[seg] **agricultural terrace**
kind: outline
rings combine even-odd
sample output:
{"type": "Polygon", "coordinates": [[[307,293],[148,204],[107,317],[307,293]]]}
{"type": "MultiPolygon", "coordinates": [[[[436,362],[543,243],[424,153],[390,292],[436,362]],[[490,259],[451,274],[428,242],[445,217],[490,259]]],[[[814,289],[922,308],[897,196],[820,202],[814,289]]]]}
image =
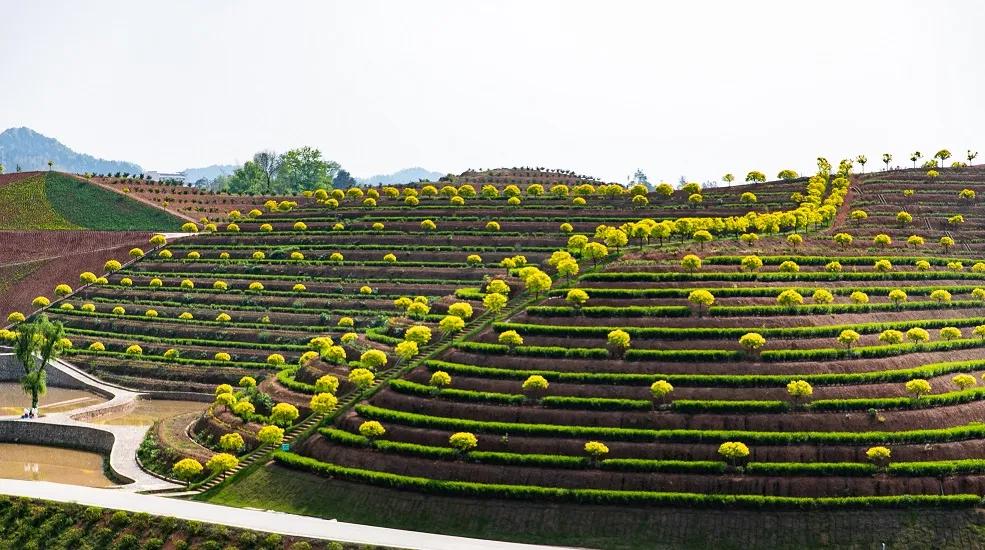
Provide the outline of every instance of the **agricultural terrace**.
{"type": "Polygon", "coordinates": [[[80,272],[101,270],[105,262],[114,258],[125,257],[130,249],[144,245],[152,234],[138,231],[92,231],[88,230],[58,231],[31,230],[27,231],[12,231],[0,231],[0,319],[5,319],[12,311],[28,311],[35,297],[48,292],[62,282],[75,280],[80,272]]]}
{"type": "MultiPolygon", "coordinates": [[[[226,214],[230,222],[184,227],[199,234],[170,244],[158,236],[99,276],[86,274],[68,295],[39,297],[47,315],[66,325],[67,359],[104,379],[135,387],[217,393],[215,405],[193,426],[192,437],[211,452],[190,457],[235,472],[237,457],[286,439],[292,451],[272,453],[278,466],[354,482],[455,496],[605,504],[779,507],[974,506],[982,493],[980,400],[985,317],[985,262],[961,245],[974,240],[970,225],[948,220],[958,215],[972,216],[980,171],[970,169],[941,170],[935,181],[921,170],[863,176],[822,163],[816,176],[724,189],[623,188],[559,171],[511,171],[472,174],[433,184],[316,193],[226,214]],[[909,200],[913,231],[898,232],[874,220],[909,200]],[[950,207],[919,208],[924,200],[950,207]]],[[[272,466],[247,470],[212,494],[219,502],[245,502],[249,478],[272,466]]],[[[199,481],[205,474],[179,467],[180,448],[158,469],[199,481]]]]}
{"type": "Polygon", "coordinates": [[[57,230],[74,229],[152,231],[175,231],[182,224],[178,218],[155,207],[92,184],[77,176],[50,171],[17,173],[0,176],[0,230],[57,230]]]}
{"type": "MultiPolygon", "coordinates": [[[[65,358],[100,378],[135,388],[211,392],[218,386],[235,388],[197,424],[197,437],[217,451],[224,449],[217,441],[234,430],[244,441],[235,449],[246,452],[264,443],[259,431],[271,424],[294,430],[341,403],[350,405],[361,392],[376,390],[424,358],[505,309],[510,298],[525,300],[524,283],[511,273],[517,267],[549,264],[551,254],[594,233],[599,224],[617,228],[654,215],[665,224],[698,211],[697,193],[631,194],[621,186],[568,185],[569,175],[546,173],[525,187],[464,184],[321,192],[288,201],[269,200],[248,210],[227,212],[229,223],[187,224],[182,229],[200,234],[172,243],[159,235],[105,266],[105,272],[85,273],[33,301],[50,319],[61,322],[72,345],[64,350],[65,358]],[[483,288],[495,281],[501,294],[489,299],[481,292],[461,290],[483,288]]],[[[750,205],[723,193],[701,209],[727,217],[748,214],[750,205]]],[[[541,296],[552,286],[552,277],[538,270],[529,291],[541,296]]],[[[598,262],[611,256],[603,244],[594,244],[598,262]]],[[[625,245],[616,233],[610,238],[611,254],[625,245]]],[[[779,194],[776,201],[763,200],[763,208],[782,208],[779,194]]],[[[570,281],[578,269],[571,261],[564,268],[570,281]]],[[[802,190],[804,183],[776,184],[802,190]]],[[[709,226],[716,234],[728,231],[709,226]]]]}
{"type": "MultiPolygon", "coordinates": [[[[709,193],[699,202],[678,191],[663,203],[654,193],[630,216],[651,222],[617,223],[606,217],[613,205],[633,203],[632,192],[594,200],[589,223],[579,225],[546,262],[531,252],[524,255],[553,279],[549,289],[530,267],[510,266],[509,275],[491,273],[509,286],[510,301],[493,324],[480,326],[411,367],[292,452],[274,454],[281,465],[353,481],[443,494],[593,503],[810,507],[879,506],[974,506],[982,495],[981,414],[985,303],[985,262],[940,238],[974,242],[974,230],[945,218],[971,214],[980,172],[964,169],[942,170],[943,176],[905,172],[914,227],[879,239],[889,224],[869,221],[906,204],[899,190],[889,200],[884,175],[860,177],[822,165],[818,176],[792,184],[774,184],[739,203],[746,188],[709,193]],[[863,220],[856,206],[886,204],[863,220]],[[770,212],[731,218],[737,212],[767,208],[770,212]],[[697,202],[704,217],[683,217],[697,202]],[[926,245],[906,244],[911,233],[923,238],[926,245]]],[[[532,244],[542,225],[579,217],[579,210],[525,200],[511,220],[529,224],[518,242],[532,244]]],[[[490,283],[457,291],[458,298],[477,302],[506,289],[490,283]]]]}
{"type": "Polygon", "coordinates": [[[267,197],[259,198],[254,196],[224,193],[216,193],[200,188],[186,186],[176,182],[158,182],[145,179],[140,175],[122,174],[108,175],[91,175],[89,181],[102,187],[165,210],[187,221],[197,221],[203,224],[208,222],[202,219],[217,221],[228,221],[226,214],[234,210],[248,211],[265,200],[272,199],[281,200],[293,200],[292,197],[267,197]]]}

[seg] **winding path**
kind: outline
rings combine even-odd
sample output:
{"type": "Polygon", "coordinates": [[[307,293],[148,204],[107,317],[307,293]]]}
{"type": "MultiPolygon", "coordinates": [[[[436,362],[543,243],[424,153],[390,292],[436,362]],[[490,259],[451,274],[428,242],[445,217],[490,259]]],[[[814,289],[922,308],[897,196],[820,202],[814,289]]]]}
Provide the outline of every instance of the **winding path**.
{"type": "MultiPolygon", "coordinates": [[[[136,462],[136,453],[150,426],[105,425],[88,423],[81,419],[90,418],[113,412],[128,410],[136,406],[141,393],[99,381],[64,361],[58,360],[49,363],[49,367],[54,368],[102,394],[112,396],[108,401],[79,409],[65,412],[47,414],[39,418],[29,419],[22,419],[17,416],[0,417],[0,422],[24,422],[68,426],[76,426],[88,429],[112,433],[114,440],[109,457],[110,465],[116,473],[133,481],[129,484],[114,486],[117,490],[129,493],[144,491],[181,488],[176,484],[165,481],[147,473],[136,462]]],[[[40,444],[44,442],[30,442],[40,444]]]]}
{"type": "Polygon", "coordinates": [[[218,524],[234,527],[310,538],[327,539],[355,544],[366,544],[419,550],[544,550],[550,547],[483,540],[362,525],[262,510],[232,508],[211,504],[150,495],[122,493],[117,491],[45,482],[0,479],[0,493],[8,495],[116,509],[218,524]]]}

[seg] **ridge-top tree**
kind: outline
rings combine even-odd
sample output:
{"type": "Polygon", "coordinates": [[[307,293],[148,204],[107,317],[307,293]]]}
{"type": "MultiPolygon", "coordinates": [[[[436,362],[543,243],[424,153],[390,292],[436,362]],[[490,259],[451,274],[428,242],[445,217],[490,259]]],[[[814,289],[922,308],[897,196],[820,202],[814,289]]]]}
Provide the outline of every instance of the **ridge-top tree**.
{"type": "Polygon", "coordinates": [[[923,156],[921,152],[920,151],[916,151],[911,154],[910,159],[913,164],[914,169],[916,166],[916,162],[923,156]]]}
{"type": "Polygon", "coordinates": [[[24,374],[21,379],[21,384],[24,391],[31,395],[32,401],[31,408],[37,408],[39,398],[46,393],[46,377],[45,366],[61,354],[64,336],[64,326],[59,322],[51,322],[43,315],[36,320],[20,324],[17,328],[17,338],[15,342],[15,355],[23,366],[24,374]]]}
{"type": "Polygon", "coordinates": [[[858,155],[856,159],[855,160],[862,168],[862,172],[864,175],[865,165],[868,161],[867,157],[864,155],[858,155]]]}
{"type": "Polygon", "coordinates": [[[945,168],[945,161],[953,156],[950,151],[946,149],[942,149],[935,153],[934,158],[939,159],[940,163],[940,168],[945,168]]]}
{"type": "Polygon", "coordinates": [[[265,150],[255,154],[253,158],[253,162],[260,172],[265,182],[265,187],[267,194],[273,194],[273,188],[274,180],[280,168],[281,162],[281,157],[271,150],[265,150]]]}
{"type": "Polygon", "coordinates": [[[746,176],[745,181],[752,183],[762,183],[766,181],[766,176],[761,172],[753,170],[749,172],[746,176]]]}
{"type": "Polygon", "coordinates": [[[884,153],[882,156],[882,160],[885,165],[886,170],[888,171],[889,169],[889,165],[893,158],[893,155],[890,153],[884,153]]]}

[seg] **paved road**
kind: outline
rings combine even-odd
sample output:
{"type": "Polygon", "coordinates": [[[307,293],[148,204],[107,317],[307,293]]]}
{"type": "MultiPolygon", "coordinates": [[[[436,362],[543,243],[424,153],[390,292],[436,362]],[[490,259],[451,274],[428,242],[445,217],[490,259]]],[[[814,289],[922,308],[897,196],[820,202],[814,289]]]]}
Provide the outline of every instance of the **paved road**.
{"type": "Polygon", "coordinates": [[[288,535],[332,540],[356,544],[367,544],[419,550],[545,550],[551,547],[490,541],[369,526],[275,512],[234,508],[206,503],[102,489],[44,482],[0,479],[0,494],[34,498],[152,514],[288,535]]]}

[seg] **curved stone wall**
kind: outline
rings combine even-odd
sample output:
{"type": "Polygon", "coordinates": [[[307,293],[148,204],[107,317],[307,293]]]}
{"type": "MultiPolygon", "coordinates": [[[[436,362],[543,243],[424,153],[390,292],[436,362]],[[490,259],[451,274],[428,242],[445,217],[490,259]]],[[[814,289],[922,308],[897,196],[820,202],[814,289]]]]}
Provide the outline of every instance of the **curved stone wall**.
{"type": "MultiPolygon", "coordinates": [[[[115,437],[113,433],[93,427],[74,425],[54,424],[29,420],[8,420],[0,422],[0,442],[63,447],[98,453],[106,457],[110,456],[115,442],[115,437]]],[[[134,481],[114,470],[113,473],[117,480],[127,484],[134,481]]]]}

